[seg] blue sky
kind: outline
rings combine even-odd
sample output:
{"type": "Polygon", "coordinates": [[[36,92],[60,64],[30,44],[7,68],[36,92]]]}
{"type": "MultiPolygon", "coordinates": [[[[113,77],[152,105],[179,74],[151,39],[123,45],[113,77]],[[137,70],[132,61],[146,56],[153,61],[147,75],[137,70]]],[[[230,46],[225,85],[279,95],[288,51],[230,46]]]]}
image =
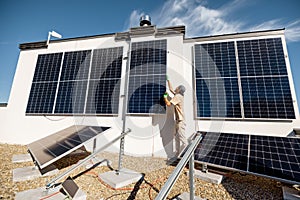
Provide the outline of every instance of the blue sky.
{"type": "Polygon", "coordinates": [[[54,30],[63,35],[63,38],[68,38],[119,32],[126,31],[131,27],[135,27],[139,25],[139,17],[143,14],[149,14],[152,19],[152,23],[159,27],[182,25],[186,25],[186,37],[205,36],[230,33],[255,31],[272,29],[285,28],[289,56],[298,102],[300,98],[300,58],[300,0],[294,0],[184,0],[146,0],[148,1],[134,0],[127,1],[121,0],[108,1],[92,0],[53,0],[49,1],[37,0],[0,0],[0,102],[8,102],[10,92],[15,72],[19,54],[19,50],[18,45],[22,43],[40,41],[45,41],[49,31],[54,30]]]}

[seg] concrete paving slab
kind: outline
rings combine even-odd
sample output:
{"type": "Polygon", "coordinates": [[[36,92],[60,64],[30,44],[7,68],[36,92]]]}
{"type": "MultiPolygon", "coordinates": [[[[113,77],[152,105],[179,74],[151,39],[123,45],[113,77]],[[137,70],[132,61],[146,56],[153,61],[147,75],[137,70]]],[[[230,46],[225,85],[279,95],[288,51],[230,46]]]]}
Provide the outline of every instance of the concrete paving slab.
{"type": "MultiPolygon", "coordinates": [[[[174,199],[175,200],[190,200],[190,193],[186,192],[183,193],[179,196],[174,199]]],[[[207,200],[205,199],[195,196],[194,200],[207,200]]]]}
{"type": "Polygon", "coordinates": [[[17,155],[13,155],[12,160],[13,164],[14,163],[29,162],[33,160],[32,159],[30,155],[31,154],[19,154],[17,155]]]}
{"type": "MultiPolygon", "coordinates": [[[[45,187],[42,187],[34,189],[27,190],[20,192],[17,193],[15,199],[16,200],[38,200],[42,199],[51,200],[65,200],[67,199],[67,195],[62,192],[62,188],[61,186],[57,186],[57,187],[46,190],[45,187]]],[[[83,190],[79,189],[75,196],[72,200],[86,200],[87,196],[83,190]]]]}
{"type": "MultiPolygon", "coordinates": [[[[222,182],[223,178],[223,176],[221,175],[209,172],[203,172],[199,170],[195,170],[194,173],[194,177],[197,178],[198,178],[205,181],[216,184],[220,184],[222,182]]],[[[189,173],[190,172],[186,173],[189,174],[189,173]]]]}
{"type": "Polygon", "coordinates": [[[122,169],[118,174],[114,171],[104,172],[106,173],[99,174],[99,178],[112,187],[116,189],[119,188],[121,188],[132,183],[136,182],[142,178],[142,174],[128,169],[122,169]]]}
{"type": "Polygon", "coordinates": [[[300,191],[299,191],[294,188],[284,186],[282,187],[283,193],[283,199],[286,200],[300,200],[300,191]]]}
{"type": "Polygon", "coordinates": [[[15,199],[16,200],[39,200],[43,198],[47,198],[47,200],[64,200],[66,197],[67,196],[60,192],[61,187],[59,185],[58,187],[52,188],[48,190],[45,189],[45,187],[42,187],[34,189],[27,190],[20,192],[17,193],[15,199]]]}
{"type": "Polygon", "coordinates": [[[17,168],[13,170],[13,182],[22,181],[30,180],[44,176],[48,176],[55,175],[60,170],[56,169],[54,170],[46,173],[43,175],[41,175],[40,171],[34,166],[28,166],[30,167],[17,168]]]}

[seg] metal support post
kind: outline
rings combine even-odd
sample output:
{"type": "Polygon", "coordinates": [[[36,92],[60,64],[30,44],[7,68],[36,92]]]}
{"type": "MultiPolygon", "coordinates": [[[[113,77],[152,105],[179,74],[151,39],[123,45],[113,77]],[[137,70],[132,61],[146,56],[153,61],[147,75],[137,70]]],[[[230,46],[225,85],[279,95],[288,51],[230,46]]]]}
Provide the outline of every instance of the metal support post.
{"type": "Polygon", "coordinates": [[[195,198],[195,193],[194,178],[194,152],[190,158],[189,163],[189,178],[190,194],[190,200],[194,200],[195,198]]]}
{"type": "Polygon", "coordinates": [[[170,176],[155,199],[156,200],[162,200],[166,199],[169,193],[179,177],[180,174],[184,168],[191,157],[192,156],[194,155],[194,152],[200,142],[202,138],[202,135],[198,133],[197,134],[195,138],[191,143],[191,144],[182,158],[170,176]]]}

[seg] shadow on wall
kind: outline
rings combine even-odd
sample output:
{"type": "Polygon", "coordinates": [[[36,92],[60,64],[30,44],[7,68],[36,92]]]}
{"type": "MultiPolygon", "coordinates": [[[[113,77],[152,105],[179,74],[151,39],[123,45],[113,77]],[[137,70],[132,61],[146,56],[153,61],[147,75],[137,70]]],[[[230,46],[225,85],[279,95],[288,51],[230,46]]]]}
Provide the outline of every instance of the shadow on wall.
{"type": "Polygon", "coordinates": [[[152,126],[159,125],[160,135],[161,136],[164,149],[167,155],[167,158],[170,158],[174,156],[175,154],[173,147],[173,141],[175,133],[175,126],[174,111],[174,107],[172,106],[166,106],[166,115],[153,115],[152,120],[152,126]]]}

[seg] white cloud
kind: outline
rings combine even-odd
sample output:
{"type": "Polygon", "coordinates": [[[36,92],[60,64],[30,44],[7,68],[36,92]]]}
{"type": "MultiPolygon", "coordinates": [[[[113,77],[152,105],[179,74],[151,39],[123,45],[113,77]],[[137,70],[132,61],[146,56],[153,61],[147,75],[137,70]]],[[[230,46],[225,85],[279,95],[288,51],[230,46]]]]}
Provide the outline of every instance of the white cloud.
{"type": "Polygon", "coordinates": [[[300,41],[300,20],[296,20],[296,21],[289,23],[286,27],[286,38],[291,41],[296,42],[296,41],[300,41]]]}
{"type": "MultiPolygon", "coordinates": [[[[242,32],[277,29],[282,28],[286,28],[286,32],[285,34],[288,41],[300,41],[300,20],[289,22],[285,24],[282,19],[275,19],[267,21],[254,25],[248,25],[254,22],[234,18],[235,13],[239,8],[247,6],[251,2],[244,0],[234,0],[229,2],[218,8],[209,8],[207,5],[207,1],[203,0],[167,0],[160,9],[149,13],[152,18],[152,22],[154,22],[157,27],[163,27],[185,25],[186,27],[186,37],[202,36],[215,35],[231,33],[242,32]]],[[[129,27],[135,27],[139,25],[139,19],[143,12],[137,11],[136,10],[131,13],[129,27]]]]}

